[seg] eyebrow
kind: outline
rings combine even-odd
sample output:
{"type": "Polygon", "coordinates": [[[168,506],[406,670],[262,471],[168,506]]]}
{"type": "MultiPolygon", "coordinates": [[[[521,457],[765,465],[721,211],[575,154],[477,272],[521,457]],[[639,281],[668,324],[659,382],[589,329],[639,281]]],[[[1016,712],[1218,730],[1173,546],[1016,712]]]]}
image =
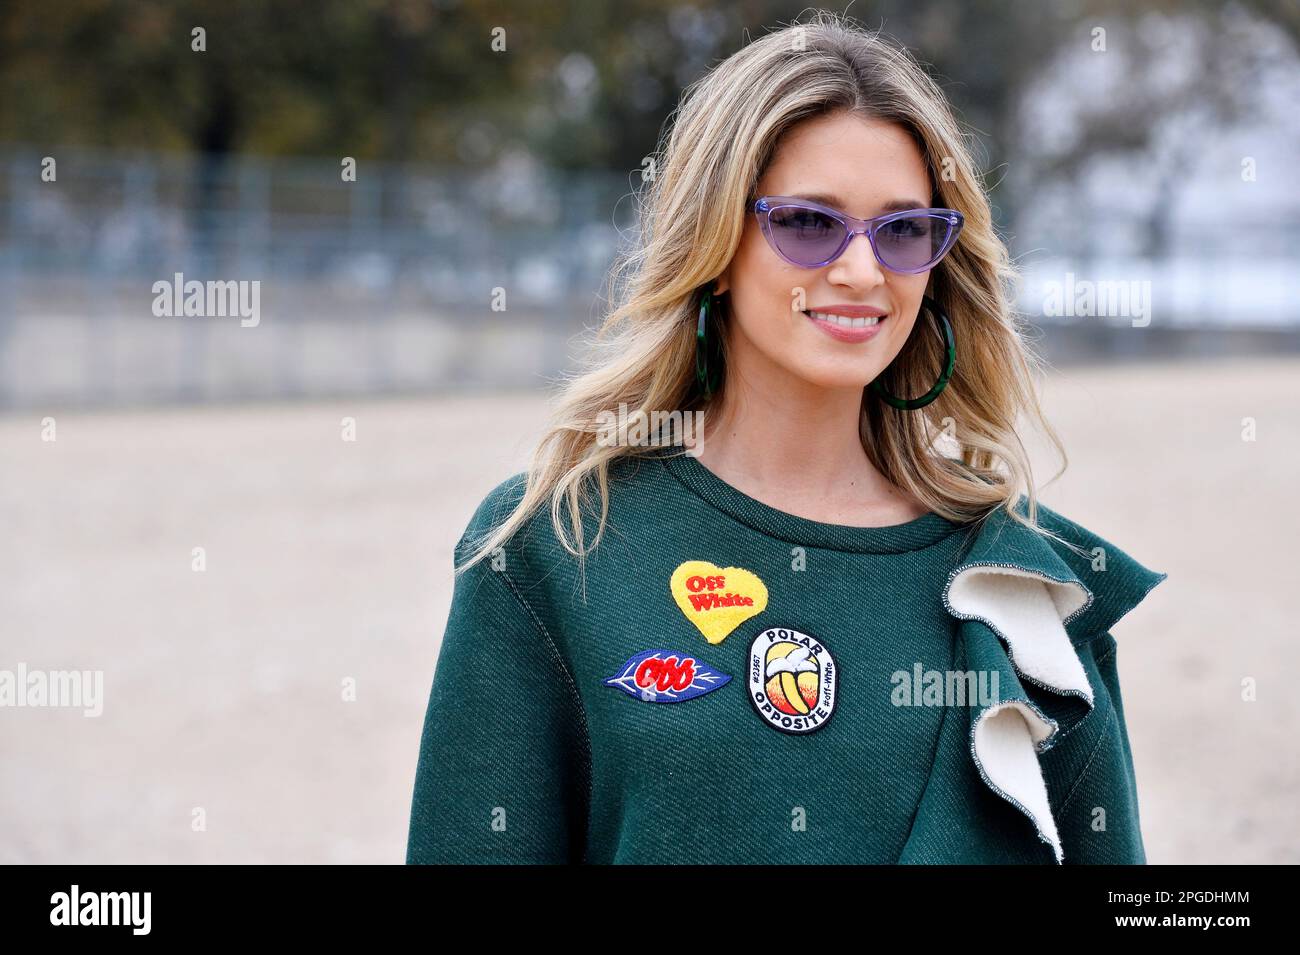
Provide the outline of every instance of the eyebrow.
{"type": "MultiPolygon", "coordinates": [[[[838,197],[832,194],[816,193],[792,193],[790,197],[802,199],[843,210],[845,205],[838,197]]],[[[886,214],[891,212],[922,208],[928,208],[928,204],[914,199],[895,199],[883,204],[881,214],[886,214]]]]}

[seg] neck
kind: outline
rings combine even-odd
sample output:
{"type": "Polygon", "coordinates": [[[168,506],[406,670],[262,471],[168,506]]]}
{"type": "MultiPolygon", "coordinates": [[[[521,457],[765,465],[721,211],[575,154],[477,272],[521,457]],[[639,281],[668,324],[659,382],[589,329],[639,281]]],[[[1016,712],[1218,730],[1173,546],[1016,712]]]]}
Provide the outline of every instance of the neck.
{"type": "Polygon", "coordinates": [[[797,377],[740,339],[731,347],[725,385],[717,407],[709,409],[705,421],[705,438],[699,460],[713,472],[753,496],[796,491],[810,500],[853,500],[897,507],[901,494],[880,473],[867,456],[860,433],[863,384],[830,389],[797,377]]]}

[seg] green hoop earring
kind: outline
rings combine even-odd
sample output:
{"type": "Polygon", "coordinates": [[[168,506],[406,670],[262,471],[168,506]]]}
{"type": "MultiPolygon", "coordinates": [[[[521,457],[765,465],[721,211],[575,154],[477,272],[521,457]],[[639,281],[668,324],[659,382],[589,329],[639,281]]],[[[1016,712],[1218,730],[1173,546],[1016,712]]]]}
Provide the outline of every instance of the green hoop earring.
{"type": "Polygon", "coordinates": [[[718,385],[716,362],[714,368],[709,369],[708,354],[707,326],[713,300],[717,297],[712,293],[716,282],[710,282],[706,287],[700,301],[697,326],[696,345],[696,373],[697,382],[706,400],[711,399],[718,385]]]}
{"type": "Polygon", "coordinates": [[[933,387],[924,395],[919,398],[911,399],[900,398],[887,392],[881,382],[884,373],[872,382],[869,388],[888,404],[901,410],[914,410],[925,406],[934,401],[947,385],[954,371],[956,354],[954,334],[948,317],[934,299],[926,294],[923,298],[923,307],[931,313],[938,331],[944,343],[946,355],[944,367],[933,387]]]}

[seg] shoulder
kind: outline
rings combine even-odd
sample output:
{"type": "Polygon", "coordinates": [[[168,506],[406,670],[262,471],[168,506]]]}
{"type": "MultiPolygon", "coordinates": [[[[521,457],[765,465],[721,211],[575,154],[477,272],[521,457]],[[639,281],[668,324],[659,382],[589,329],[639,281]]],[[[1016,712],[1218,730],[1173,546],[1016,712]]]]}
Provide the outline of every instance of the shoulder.
{"type": "Polygon", "coordinates": [[[501,481],[489,490],[475,507],[462,535],[462,540],[482,536],[507,519],[522,501],[527,487],[527,472],[518,472],[501,481]]]}
{"type": "Polygon", "coordinates": [[[1168,577],[1168,573],[1154,570],[1111,539],[1112,533],[1108,528],[1105,535],[1098,528],[1086,526],[1039,502],[1036,509],[1037,523],[1053,535],[1043,538],[1092,596],[1068,628],[1074,638],[1103,635],[1146,597],[1149,592],[1168,577]]]}
{"type": "Polygon", "coordinates": [[[501,525],[506,521],[523,500],[527,489],[527,472],[517,472],[498,482],[477,503],[455,545],[455,558],[458,563],[464,560],[501,525]]]}
{"type": "Polygon", "coordinates": [[[1102,636],[1169,574],[1152,569],[1096,529],[1090,528],[1039,502],[1034,513],[1037,530],[1023,522],[1029,518],[1027,500],[1022,494],[1015,504],[1015,518],[1005,507],[997,506],[973,524],[961,564],[952,572],[947,593],[949,597],[983,597],[992,601],[998,596],[999,578],[1007,575],[1037,578],[1046,586],[1053,604],[1072,641],[1076,643],[1102,636]]]}
{"type": "MultiPolygon", "coordinates": [[[[654,496],[663,494],[664,470],[654,454],[646,455],[623,455],[608,461],[605,472],[606,488],[612,501],[616,498],[643,500],[643,496],[653,502],[654,496]]],[[[461,537],[462,541],[485,535],[507,519],[522,502],[528,489],[528,472],[520,471],[505,478],[489,490],[476,506],[461,537]]],[[[599,520],[598,479],[590,474],[582,497],[584,526],[589,519],[593,522],[599,520]]],[[[525,524],[532,525],[550,524],[548,495],[525,524]]]]}

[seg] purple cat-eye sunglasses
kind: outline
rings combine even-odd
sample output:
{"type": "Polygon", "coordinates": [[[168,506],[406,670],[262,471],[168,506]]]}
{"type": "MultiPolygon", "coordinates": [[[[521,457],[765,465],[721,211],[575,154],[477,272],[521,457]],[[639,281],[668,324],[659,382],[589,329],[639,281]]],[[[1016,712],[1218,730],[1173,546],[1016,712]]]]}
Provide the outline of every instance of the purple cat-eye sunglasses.
{"type": "Polygon", "coordinates": [[[854,235],[865,234],[880,264],[894,272],[914,274],[932,269],[953,247],[964,223],[964,216],[955,210],[942,208],[907,209],[867,219],[858,219],[836,209],[799,197],[765,196],[755,200],[753,208],[765,238],[774,251],[785,261],[800,268],[820,268],[836,260],[847,248],[854,235]]]}

